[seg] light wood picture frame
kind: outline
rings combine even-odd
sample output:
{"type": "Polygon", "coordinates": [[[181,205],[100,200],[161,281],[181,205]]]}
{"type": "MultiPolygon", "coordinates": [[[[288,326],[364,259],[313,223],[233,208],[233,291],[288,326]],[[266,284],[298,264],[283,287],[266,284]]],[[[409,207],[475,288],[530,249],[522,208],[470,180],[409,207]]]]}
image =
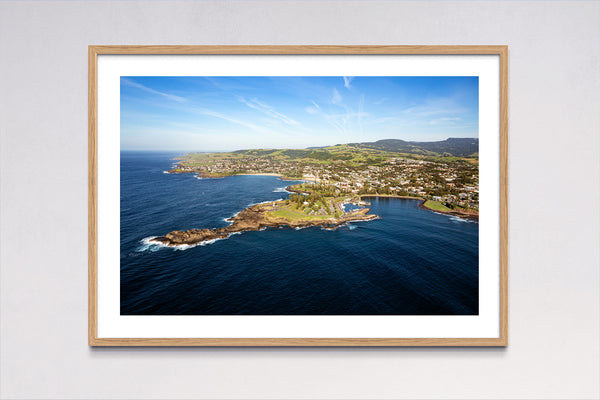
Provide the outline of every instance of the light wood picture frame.
{"type": "MultiPolygon", "coordinates": [[[[113,46],[91,45],[88,49],[88,204],[88,346],[508,346],[508,46],[500,45],[484,46],[221,46],[174,45],[170,46],[141,46],[133,45],[113,46]],[[258,55],[285,57],[312,57],[303,62],[310,63],[315,57],[350,56],[358,60],[373,56],[384,59],[421,58],[432,64],[433,57],[445,57],[468,63],[469,57],[480,57],[492,63],[490,79],[479,77],[480,104],[478,110],[483,110],[482,101],[484,87],[489,87],[495,93],[491,107],[495,116],[489,141],[489,153],[494,161],[491,172],[498,184],[491,185],[489,198],[494,200],[489,210],[493,224],[484,233],[480,226],[478,235],[489,235],[493,239],[490,254],[492,261],[490,269],[491,307],[489,316],[480,311],[474,316],[485,317],[493,332],[474,329],[448,336],[426,335],[421,336],[385,335],[396,325],[406,325],[424,319],[414,315],[405,320],[399,319],[389,323],[390,330],[382,330],[382,335],[354,336],[351,331],[342,337],[318,336],[269,335],[266,327],[261,335],[253,331],[248,335],[244,330],[232,329],[221,336],[154,335],[150,328],[143,332],[144,326],[153,324],[152,319],[161,319],[163,325],[175,323],[174,315],[127,315],[123,326],[110,332],[107,327],[124,319],[119,310],[119,271],[118,258],[119,238],[102,232],[106,229],[108,203],[116,206],[118,220],[119,189],[109,195],[104,178],[119,176],[119,126],[119,114],[111,112],[119,109],[119,84],[121,76],[156,76],[156,70],[137,74],[137,68],[151,58],[169,65],[171,58],[179,57],[197,63],[205,59],[217,60],[215,70],[231,61],[238,63],[246,57],[260,67],[262,60],[258,55]],[[107,62],[113,59],[125,60],[133,63],[117,68],[107,62]],[[102,292],[111,278],[116,286],[110,296],[102,292]],[[105,156],[109,145],[117,158],[105,156]],[[109,143],[108,132],[116,138],[109,143]],[[113,118],[113,122],[107,122],[102,118],[113,118]]],[[[203,324],[226,316],[217,316],[195,320],[188,314],[182,323],[189,332],[201,330],[203,324]]],[[[137,88],[154,95],[176,98],[178,94],[168,94],[163,91],[136,83],[137,88]]],[[[445,315],[446,321],[463,321],[470,317],[445,315]]],[[[450,68],[448,74],[426,74],[423,76],[460,75],[450,68]]],[[[249,73],[248,76],[270,76],[275,74],[263,73],[249,73]]],[[[303,316],[289,315],[284,321],[292,321],[303,316]]],[[[175,76],[191,76],[185,71],[171,74],[175,76]]],[[[214,75],[202,72],[199,76],[224,76],[228,73],[214,75]]],[[[259,324],[265,320],[263,316],[252,324],[259,324]]],[[[249,319],[248,315],[229,318],[249,319]]],[[[263,104],[257,101],[253,105],[258,108],[263,104]]],[[[479,258],[483,250],[479,246],[479,258]]]]}

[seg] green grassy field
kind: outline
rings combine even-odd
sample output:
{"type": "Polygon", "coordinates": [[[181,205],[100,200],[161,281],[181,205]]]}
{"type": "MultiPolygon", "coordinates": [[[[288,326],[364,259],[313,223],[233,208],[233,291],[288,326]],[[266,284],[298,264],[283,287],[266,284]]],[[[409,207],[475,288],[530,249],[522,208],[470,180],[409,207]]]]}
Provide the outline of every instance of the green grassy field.
{"type": "Polygon", "coordinates": [[[274,218],[283,218],[291,221],[298,220],[322,220],[335,217],[334,215],[307,215],[303,209],[295,209],[295,205],[288,205],[276,211],[268,212],[267,216],[270,216],[274,218]]]}
{"type": "Polygon", "coordinates": [[[451,211],[451,209],[443,205],[441,202],[437,201],[427,200],[424,204],[424,206],[437,211],[451,211]]]}

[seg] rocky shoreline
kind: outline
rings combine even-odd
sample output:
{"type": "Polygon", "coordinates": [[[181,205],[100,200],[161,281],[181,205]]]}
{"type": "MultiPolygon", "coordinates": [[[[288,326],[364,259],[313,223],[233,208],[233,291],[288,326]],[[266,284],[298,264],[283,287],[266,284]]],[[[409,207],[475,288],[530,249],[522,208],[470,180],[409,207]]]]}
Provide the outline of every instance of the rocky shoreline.
{"type": "Polygon", "coordinates": [[[170,246],[193,245],[212,240],[223,239],[232,234],[248,231],[258,231],[270,227],[272,228],[279,227],[302,228],[318,226],[327,229],[334,229],[343,224],[354,221],[366,221],[378,218],[378,216],[373,214],[368,214],[370,209],[366,208],[347,213],[338,218],[331,218],[324,220],[313,220],[305,219],[292,221],[281,218],[267,218],[265,209],[259,204],[247,208],[227,220],[232,224],[224,228],[200,229],[192,229],[185,231],[172,231],[163,236],[157,237],[150,241],[158,242],[170,246]]]}
{"type": "Polygon", "coordinates": [[[436,210],[425,206],[425,201],[421,201],[419,205],[418,204],[419,208],[426,210],[432,211],[437,213],[456,216],[462,218],[471,219],[477,221],[478,221],[479,217],[478,213],[472,213],[460,211],[446,211],[436,210]]]}

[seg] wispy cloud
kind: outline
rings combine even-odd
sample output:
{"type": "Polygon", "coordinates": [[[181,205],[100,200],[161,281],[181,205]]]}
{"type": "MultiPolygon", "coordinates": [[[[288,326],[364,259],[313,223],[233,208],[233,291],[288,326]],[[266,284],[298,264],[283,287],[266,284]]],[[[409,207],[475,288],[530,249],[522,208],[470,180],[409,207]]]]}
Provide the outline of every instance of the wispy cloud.
{"type": "Polygon", "coordinates": [[[348,77],[344,76],[343,78],[344,82],[344,86],[349,90],[351,89],[351,83],[354,78],[355,77],[348,77]]]}
{"type": "Polygon", "coordinates": [[[331,101],[334,104],[338,104],[342,102],[342,97],[335,87],[334,87],[332,96],[331,101]]]}
{"type": "Polygon", "coordinates": [[[305,108],[305,111],[310,114],[318,114],[321,112],[321,108],[320,107],[315,101],[311,101],[311,102],[313,105],[305,108]]]}
{"type": "Polygon", "coordinates": [[[462,137],[478,134],[478,80],[467,77],[347,77],[340,76],[264,77],[222,77],[218,76],[198,77],[155,77],[125,76],[121,82],[121,138],[131,137],[128,147],[147,146],[144,132],[155,132],[147,138],[157,150],[171,146],[218,149],[311,146],[330,143],[369,141],[389,137],[410,137],[414,139],[431,139],[441,134],[462,137]]]}
{"type": "Polygon", "coordinates": [[[255,98],[248,100],[243,97],[238,96],[238,100],[245,104],[249,107],[263,113],[284,123],[288,125],[300,125],[299,122],[281,113],[276,111],[273,107],[262,102],[255,98]]]}
{"type": "Polygon", "coordinates": [[[255,124],[250,122],[235,118],[229,116],[215,111],[203,108],[198,108],[194,109],[195,113],[221,119],[234,124],[240,125],[257,132],[270,135],[276,133],[271,130],[255,124]]]}
{"type": "Polygon", "coordinates": [[[340,133],[344,134],[348,133],[349,126],[353,123],[357,123],[362,133],[362,118],[370,115],[363,111],[364,100],[364,96],[361,96],[361,100],[359,104],[359,108],[358,112],[352,110],[350,107],[343,105],[343,108],[347,111],[344,113],[329,113],[324,111],[315,101],[311,101],[312,105],[305,108],[305,111],[310,114],[323,116],[322,117],[340,133]]]}
{"type": "Polygon", "coordinates": [[[338,116],[325,113],[319,105],[313,100],[311,100],[312,106],[308,106],[305,110],[310,114],[317,114],[321,115],[324,119],[340,133],[345,133],[345,129],[337,120],[338,116]]]}
{"type": "Polygon", "coordinates": [[[162,92],[153,89],[136,82],[130,79],[121,77],[121,83],[129,86],[134,87],[147,92],[167,98],[167,99],[179,102],[184,102],[187,100],[183,97],[182,97],[162,92]]]}

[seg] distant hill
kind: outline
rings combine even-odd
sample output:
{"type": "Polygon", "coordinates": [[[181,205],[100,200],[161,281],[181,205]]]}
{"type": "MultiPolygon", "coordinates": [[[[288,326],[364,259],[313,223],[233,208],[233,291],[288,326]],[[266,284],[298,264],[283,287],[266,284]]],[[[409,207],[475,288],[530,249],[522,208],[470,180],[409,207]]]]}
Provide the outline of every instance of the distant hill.
{"type": "Polygon", "coordinates": [[[307,162],[325,163],[339,161],[349,161],[355,163],[366,163],[373,165],[386,159],[397,156],[423,159],[451,157],[472,158],[478,157],[478,138],[450,138],[443,141],[431,142],[413,142],[396,139],[386,139],[373,142],[338,144],[333,146],[311,147],[304,149],[253,149],[239,150],[228,153],[215,153],[221,158],[230,156],[234,158],[253,157],[283,160],[303,160],[307,162]]]}
{"type": "Polygon", "coordinates": [[[478,138],[449,138],[443,141],[429,142],[413,142],[396,139],[389,139],[379,140],[375,142],[353,143],[349,143],[348,146],[359,148],[380,150],[390,152],[407,153],[427,155],[453,156],[460,157],[473,157],[477,155],[478,151],[478,138]]]}

